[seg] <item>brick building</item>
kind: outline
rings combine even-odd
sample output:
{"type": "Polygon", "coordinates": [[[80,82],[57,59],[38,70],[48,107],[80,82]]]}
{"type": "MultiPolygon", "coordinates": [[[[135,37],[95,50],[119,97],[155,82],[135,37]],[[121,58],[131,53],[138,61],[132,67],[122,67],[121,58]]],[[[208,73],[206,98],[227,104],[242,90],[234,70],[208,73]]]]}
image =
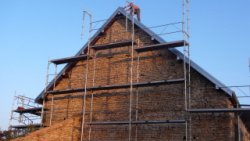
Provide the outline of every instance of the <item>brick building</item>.
{"type": "Polygon", "coordinates": [[[246,141],[250,140],[249,130],[250,128],[248,110],[239,107],[239,103],[233,92],[212,76],[193,62],[186,61],[187,65],[191,67],[190,98],[185,97],[184,56],[176,47],[181,47],[188,43],[185,41],[166,42],[147,28],[141,23],[135,20],[134,33],[135,31],[134,41],[131,40],[131,17],[128,17],[128,25],[126,30],[126,16],[125,12],[122,8],[118,8],[95,35],[91,39],[89,52],[87,51],[88,43],[73,57],[54,60],[50,62],[57,64],[68,63],[59,74],[35,100],[41,104],[44,102],[44,114],[42,123],[46,127],[17,140],[46,140],[50,141],[59,140],[68,140],[77,141],[81,140],[104,141],[124,141],[128,139],[142,141],[180,141],[188,139],[200,141],[232,141],[241,140],[246,141]],[[189,105],[187,110],[185,107],[185,101],[189,105]],[[132,72],[132,84],[131,81],[131,70],[132,72]],[[134,48],[132,51],[132,43],[134,48]]]}

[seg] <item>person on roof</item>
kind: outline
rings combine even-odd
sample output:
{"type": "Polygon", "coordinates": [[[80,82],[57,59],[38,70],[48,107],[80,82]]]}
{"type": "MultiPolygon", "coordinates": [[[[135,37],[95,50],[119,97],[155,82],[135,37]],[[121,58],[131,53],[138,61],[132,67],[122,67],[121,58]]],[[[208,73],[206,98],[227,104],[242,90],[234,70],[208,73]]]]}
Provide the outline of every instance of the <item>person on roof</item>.
{"type": "Polygon", "coordinates": [[[127,6],[125,6],[126,11],[129,11],[131,15],[136,14],[137,16],[138,21],[141,21],[140,14],[140,10],[139,6],[138,6],[131,2],[128,2],[127,6]]]}

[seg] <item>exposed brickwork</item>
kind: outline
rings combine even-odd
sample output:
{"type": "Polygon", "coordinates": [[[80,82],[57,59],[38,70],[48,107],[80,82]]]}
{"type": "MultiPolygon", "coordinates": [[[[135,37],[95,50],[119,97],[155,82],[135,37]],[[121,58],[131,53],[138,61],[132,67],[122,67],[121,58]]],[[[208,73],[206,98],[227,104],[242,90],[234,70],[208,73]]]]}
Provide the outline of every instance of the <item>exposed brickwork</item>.
{"type": "MultiPolygon", "coordinates": [[[[79,61],[70,69],[56,85],[55,90],[65,90],[75,88],[84,88],[86,68],[88,64],[88,78],[87,87],[130,83],[131,51],[131,46],[127,46],[118,48],[95,51],[90,51],[93,58],[88,61],[79,61]]],[[[87,141],[91,127],[91,140],[108,141],[115,140],[124,141],[128,139],[128,125],[94,125],[90,126],[87,124],[90,120],[91,110],[91,96],[93,93],[93,103],[92,116],[93,122],[98,121],[129,121],[129,105],[130,89],[122,89],[88,91],[86,98],[86,108],[84,132],[84,137],[87,141]]],[[[138,120],[140,121],[147,120],[181,120],[185,119],[184,90],[184,83],[178,84],[169,84],[158,86],[152,86],[133,89],[132,114],[132,121],[138,120]],[[136,104],[138,98],[138,105],[136,104]]],[[[143,52],[139,54],[134,51],[133,78],[133,82],[139,82],[163,80],[176,79],[183,78],[183,62],[177,60],[177,56],[166,49],[143,52]]],[[[52,116],[52,125],[50,130],[55,129],[50,133],[45,133],[39,138],[32,138],[32,140],[45,140],[52,141],[62,134],[65,139],[72,136],[69,132],[68,124],[71,129],[73,125],[77,127],[81,126],[81,122],[74,122],[72,126],[69,124],[75,121],[77,116],[82,116],[83,98],[84,92],[78,93],[72,93],[61,95],[55,95],[54,100],[52,116]],[[60,130],[53,127],[59,124],[63,126],[65,122],[65,126],[60,130]],[[51,133],[56,134],[52,137],[51,133]]],[[[192,139],[202,141],[235,141],[237,128],[235,122],[236,117],[232,114],[197,114],[191,116],[192,139]]],[[[214,85],[200,74],[192,69],[191,72],[191,95],[190,108],[232,108],[233,106],[226,93],[220,90],[216,90],[214,85]]],[[[149,141],[178,141],[185,140],[185,124],[146,124],[142,125],[132,125],[132,138],[137,137],[138,140],[149,141]]],[[[131,29],[129,26],[128,33],[125,29],[125,18],[115,20],[98,40],[93,44],[103,44],[118,41],[127,40],[131,38],[131,29]]],[[[155,43],[144,31],[136,27],[135,36],[136,47],[155,43]]],[[[50,125],[52,95],[48,95],[45,107],[48,109],[44,118],[44,124],[48,126],[50,125]]],[[[242,123],[242,129],[244,136],[244,141],[249,140],[249,134],[242,123]]],[[[79,129],[74,135],[73,140],[79,140],[79,129]]]]}

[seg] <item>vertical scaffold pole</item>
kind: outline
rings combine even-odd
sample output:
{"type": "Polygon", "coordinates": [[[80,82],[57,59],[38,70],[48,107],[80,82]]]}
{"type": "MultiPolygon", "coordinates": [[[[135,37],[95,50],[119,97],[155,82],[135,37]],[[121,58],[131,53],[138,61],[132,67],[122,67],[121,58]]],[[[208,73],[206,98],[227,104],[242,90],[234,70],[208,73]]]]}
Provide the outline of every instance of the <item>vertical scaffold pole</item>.
{"type": "MultiPolygon", "coordinates": [[[[87,49],[87,59],[85,73],[85,79],[84,90],[85,88],[84,92],[83,101],[82,114],[82,118],[81,133],[81,141],[83,141],[84,128],[85,122],[86,105],[86,100],[87,90],[88,74],[89,60],[90,46],[90,42],[91,38],[90,40],[91,35],[89,34],[91,34],[92,26],[92,16],[89,12],[85,11],[83,11],[83,16],[84,18],[86,14],[87,15],[89,16],[89,31],[87,49]]],[[[84,25],[84,20],[83,23],[84,25]]]]}
{"type": "MultiPolygon", "coordinates": [[[[248,60],[249,73],[249,81],[250,79],[250,57],[248,60]]],[[[249,86],[249,95],[250,93],[250,84],[249,86]]]]}
{"type": "Polygon", "coordinates": [[[46,79],[44,93],[42,97],[43,101],[43,103],[41,115],[41,125],[44,126],[43,120],[44,122],[45,108],[45,104],[46,100],[45,100],[47,92],[47,87],[49,83],[49,75],[50,61],[48,61],[46,75],[46,79]]]}
{"type": "MultiPolygon", "coordinates": [[[[140,63],[140,55],[141,54],[137,53],[137,59],[136,74],[136,82],[139,83],[139,69],[140,65],[139,67],[140,63]]],[[[139,105],[138,107],[139,99],[139,91],[137,86],[136,91],[136,121],[138,121],[138,113],[139,105]]],[[[138,135],[138,126],[136,123],[135,137],[135,141],[137,141],[138,135]]],[[[140,47],[139,38],[138,40],[137,47],[140,47]]]]}
{"type": "Polygon", "coordinates": [[[84,29],[84,24],[85,18],[85,14],[83,13],[82,21],[83,21],[82,25],[81,38],[83,41],[84,29]]]}
{"type": "Polygon", "coordinates": [[[13,112],[15,103],[16,101],[17,93],[15,90],[14,95],[14,97],[12,103],[11,112],[9,122],[8,130],[10,131],[11,129],[11,122],[13,118],[13,114],[15,114],[13,112]]]}
{"type": "MultiPolygon", "coordinates": [[[[129,141],[131,141],[132,120],[132,112],[133,96],[133,64],[134,60],[133,62],[134,57],[133,59],[134,55],[134,8],[132,8],[132,26],[131,37],[132,41],[131,50],[131,58],[130,73],[130,96],[129,100],[130,98],[129,113],[129,141]]],[[[133,4],[135,3],[133,2],[132,2],[133,4]]]]}
{"type": "Polygon", "coordinates": [[[191,71],[190,62],[191,64],[190,58],[190,54],[189,50],[190,44],[189,40],[190,24],[189,26],[190,20],[189,15],[190,9],[189,11],[190,5],[190,1],[188,0],[182,0],[182,28],[184,43],[183,53],[184,55],[183,67],[184,69],[184,77],[185,81],[184,86],[184,102],[186,121],[185,126],[185,131],[186,141],[189,140],[191,141],[192,140],[191,135],[192,128],[191,127],[191,117],[187,111],[190,107],[191,91],[190,84],[191,86],[191,76],[190,69],[191,71]]]}
{"type": "Polygon", "coordinates": [[[187,44],[188,50],[188,93],[189,107],[188,107],[190,110],[191,106],[191,102],[190,104],[191,100],[191,66],[190,51],[190,0],[186,0],[187,9],[186,10],[186,18],[187,16],[186,21],[187,19],[186,23],[187,23],[186,31],[187,29],[186,38],[188,45],[187,44]]]}
{"type": "MultiPolygon", "coordinates": [[[[187,83],[186,68],[186,45],[184,41],[183,55],[184,55],[183,67],[184,71],[184,81],[185,79],[184,84],[184,99],[185,115],[185,119],[186,117],[185,124],[185,140],[187,141],[188,139],[188,129],[187,114],[187,83]]],[[[185,0],[182,0],[182,27],[183,37],[185,40],[185,0]]]]}
{"type": "MultiPolygon", "coordinates": [[[[93,90],[91,96],[90,111],[90,123],[89,127],[90,125],[89,130],[89,141],[91,141],[91,139],[92,125],[91,125],[93,118],[93,107],[94,95],[93,90]]],[[[93,75],[92,84],[93,88],[95,85],[95,81],[96,69],[95,71],[96,67],[96,53],[97,52],[93,51],[93,55],[94,53],[93,58],[93,75]]]]}
{"type": "MultiPolygon", "coordinates": [[[[187,35],[188,51],[188,104],[189,102],[188,107],[189,109],[193,108],[191,106],[191,66],[190,51],[190,0],[186,0],[187,4],[187,12],[186,10],[187,14],[187,33],[186,37],[187,35]]],[[[192,119],[191,115],[189,115],[189,119],[190,123],[189,128],[190,141],[192,140],[192,119]]]]}
{"type": "MultiPolygon", "coordinates": [[[[126,21],[125,21],[126,31],[128,31],[128,12],[126,11],[126,21]]],[[[126,4],[128,3],[128,1],[126,1],[126,4]]],[[[127,6],[127,5],[126,5],[127,6]]],[[[126,9],[125,10],[126,10],[126,9]]]]}
{"type": "MultiPolygon", "coordinates": [[[[51,102],[50,115],[50,127],[52,124],[53,117],[54,107],[54,96],[52,93],[51,98],[51,102]]],[[[54,77],[53,90],[55,90],[57,77],[57,66],[58,65],[54,64],[55,68],[54,76],[56,77],[54,77]]]]}
{"type": "MultiPolygon", "coordinates": [[[[241,132],[240,134],[241,130],[240,127],[241,129],[240,122],[240,113],[236,113],[237,115],[237,128],[238,132],[237,130],[238,134],[238,141],[241,141],[241,132]]],[[[238,104],[237,103],[237,108],[240,108],[238,104]]]]}

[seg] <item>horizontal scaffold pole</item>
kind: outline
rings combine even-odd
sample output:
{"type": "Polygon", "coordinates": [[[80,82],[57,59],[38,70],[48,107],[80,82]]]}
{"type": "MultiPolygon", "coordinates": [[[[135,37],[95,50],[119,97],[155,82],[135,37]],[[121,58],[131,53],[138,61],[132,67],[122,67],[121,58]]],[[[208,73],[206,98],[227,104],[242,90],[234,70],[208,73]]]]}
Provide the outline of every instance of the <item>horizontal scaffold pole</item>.
{"type": "Polygon", "coordinates": [[[132,42],[132,40],[127,40],[123,41],[119,41],[111,43],[104,44],[96,45],[91,46],[92,49],[96,50],[100,50],[114,48],[125,46],[131,46],[132,42]]]}
{"type": "Polygon", "coordinates": [[[21,129],[29,128],[34,127],[42,127],[42,124],[30,124],[28,125],[14,125],[10,126],[10,128],[21,129]]]}
{"type": "MultiPolygon", "coordinates": [[[[151,120],[153,121],[132,121],[131,124],[172,124],[185,123],[185,120],[165,120],[155,121],[151,120]]],[[[96,122],[86,123],[89,125],[126,125],[130,123],[129,121],[106,121],[104,122],[96,122]]]]}
{"type": "Polygon", "coordinates": [[[213,108],[214,109],[189,109],[188,112],[193,113],[221,113],[230,112],[228,113],[232,112],[230,113],[237,112],[250,112],[250,108],[221,108],[217,109],[213,108]]]}
{"type": "MultiPolygon", "coordinates": [[[[135,87],[145,87],[159,85],[170,84],[181,83],[185,82],[184,81],[183,77],[182,79],[163,80],[157,81],[144,82],[134,83],[132,84],[134,88],[135,87]]],[[[96,90],[109,90],[114,89],[129,88],[131,84],[121,84],[119,85],[111,85],[101,86],[89,87],[88,86],[87,91],[96,90]]],[[[49,91],[46,93],[53,94],[64,94],[71,93],[82,92],[86,90],[84,88],[81,88],[77,89],[61,90],[49,91]]]]}
{"type": "Polygon", "coordinates": [[[41,115],[42,107],[33,107],[35,108],[21,109],[17,109],[12,111],[18,113],[22,114],[26,113],[33,114],[39,116],[41,115]]]}

